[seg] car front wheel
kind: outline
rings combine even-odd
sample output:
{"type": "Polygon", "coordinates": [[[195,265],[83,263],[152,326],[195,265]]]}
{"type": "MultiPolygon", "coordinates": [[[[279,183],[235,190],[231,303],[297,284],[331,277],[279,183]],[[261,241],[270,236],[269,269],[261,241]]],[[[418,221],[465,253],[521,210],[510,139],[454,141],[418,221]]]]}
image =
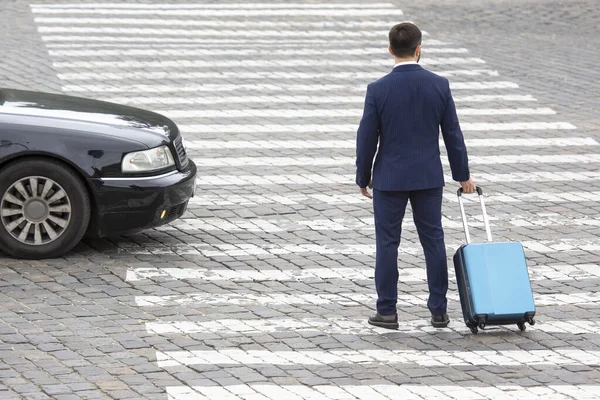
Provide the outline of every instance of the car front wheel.
{"type": "Polygon", "coordinates": [[[90,199],[84,182],[69,168],[58,162],[44,159],[23,159],[0,169],[0,249],[11,257],[30,259],[52,258],[60,256],[71,250],[82,238],[87,228],[90,217],[90,199]]]}

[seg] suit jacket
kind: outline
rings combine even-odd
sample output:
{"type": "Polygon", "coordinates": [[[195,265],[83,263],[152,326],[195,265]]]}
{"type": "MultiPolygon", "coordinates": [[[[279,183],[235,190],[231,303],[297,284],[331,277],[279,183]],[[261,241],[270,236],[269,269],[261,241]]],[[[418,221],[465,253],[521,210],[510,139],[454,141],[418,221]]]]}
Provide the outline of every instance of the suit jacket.
{"type": "Polygon", "coordinates": [[[368,85],[367,89],[363,115],[357,132],[356,155],[356,184],[362,188],[367,187],[371,179],[371,170],[373,170],[372,183],[375,189],[389,191],[406,191],[427,189],[445,186],[443,169],[440,157],[439,140],[440,126],[454,181],[465,181],[469,179],[468,157],[454,102],[447,79],[424,69],[417,64],[408,64],[395,67],[389,74],[368,85]],[[377,156],[373,165],[376,152],[377,156]]]}

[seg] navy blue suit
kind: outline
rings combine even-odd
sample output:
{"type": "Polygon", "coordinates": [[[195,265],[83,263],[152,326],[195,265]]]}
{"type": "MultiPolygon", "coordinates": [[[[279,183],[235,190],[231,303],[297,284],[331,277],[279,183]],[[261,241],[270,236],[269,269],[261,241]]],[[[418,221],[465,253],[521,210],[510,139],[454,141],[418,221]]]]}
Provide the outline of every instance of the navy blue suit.
{"type": "Polygon", "coordinates": [[[396,313],[398,270],[397,262],[401,233],[401,226],[407,204],[410,199],[415,224],[425,255],[429,288],[428,307],[433,315],[442,315],[446,312],[448,279],[446,253],[441,218],[442,193],[445,182],[439,147],[440,127],[449,159],[453,180],[466,182],[469,178],[468,158],[448,80],[422,68],[417,64],[398,65],[390,73],[367,86],[364,111],[357,134],[356,165],[356,184],[362,188],[367,187],[372,178],[374,212],[376,235],[376,255],[375,282],[378,295],[377,310],[382,316],[396,313]]]}

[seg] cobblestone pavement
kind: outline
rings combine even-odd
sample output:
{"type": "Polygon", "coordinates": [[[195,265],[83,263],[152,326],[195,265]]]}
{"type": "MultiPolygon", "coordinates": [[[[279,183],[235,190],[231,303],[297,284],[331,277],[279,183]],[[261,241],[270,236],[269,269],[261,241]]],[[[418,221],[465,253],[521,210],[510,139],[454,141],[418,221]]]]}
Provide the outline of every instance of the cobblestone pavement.
{"type": "MultiPolygon", "coordinates": [[[[29,262],[0,258],[0,398],[5,399],[506,399],[600,399],[600,175],[598,13],[596,1],[458,1],[382,2],[301,1],[280,3],[171,1],[161,7],[145,2],[93,3],[2,1],[2,85],[59,92],[131,104],[166,113],[180,125],[200,172],[197,194],[184,218],[160,229],[109,240],[85,241],[64,259],[29,262]],[[425,32],[422,65],[450,77],[476,180],[483,186],[495,241],[518,240],[525,246],[537,307],[537,324],[520,333],[516,326],[490,327],[473,336],[463,323],[450,261],[449,328],[437,330],[429,327],[423,255],[409,214],[403,231],[398,331],[384,331],[365,324],[374,306],[374,238],[371,203],[359,196],[353,182],[354,139],[367,83],[388,72],[393,62],[385,52],[388,27],[401,20],[414,20],[425,32]]],[[[449,256],[463,241],[454,183],[448,180],[443,213],[449,256]]],[[[484,239],[477,201],[467,203],[474,238],[484,239]]]]}

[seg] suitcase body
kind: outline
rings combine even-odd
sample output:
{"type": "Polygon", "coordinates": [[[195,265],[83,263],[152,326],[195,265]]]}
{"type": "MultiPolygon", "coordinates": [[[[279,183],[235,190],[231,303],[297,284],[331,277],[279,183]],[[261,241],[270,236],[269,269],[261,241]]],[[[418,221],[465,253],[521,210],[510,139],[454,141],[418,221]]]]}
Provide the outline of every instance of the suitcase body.
{"type": "Polygon", "coordinates": [[[467,242],[458,249],[453,258],[462,311],[465,323],[471,329],[472,333],[476,333],[487,325],[500,325],[517,324],[520,330],[525,330],[525,323],[534,324],[534,318],[536,310],[523,246],[518,242],[493,242],[485,209],[482,190],[478,186],[477,190],[481,203],[488,242],[480,243],[471,243],[461,197],[462,189],[458,191],[459,201],[467,242]]]}

